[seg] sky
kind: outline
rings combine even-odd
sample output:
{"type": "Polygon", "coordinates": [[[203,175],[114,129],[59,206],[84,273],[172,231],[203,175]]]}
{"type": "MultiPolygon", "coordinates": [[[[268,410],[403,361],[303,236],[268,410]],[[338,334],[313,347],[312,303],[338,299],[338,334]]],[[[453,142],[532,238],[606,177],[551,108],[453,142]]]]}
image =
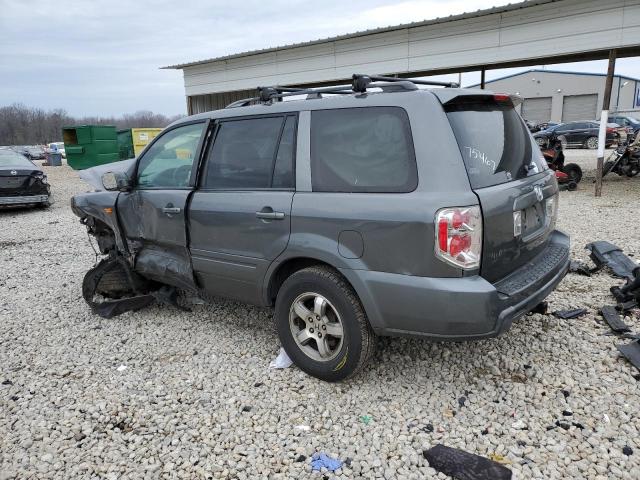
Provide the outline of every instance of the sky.
{"type": "MultiPolygon", "coordinates": [[[[0,106],[16,103],[47,109],[61,108],[76,116],[116,116],[141,110],[148,110],[169,115],[187,113],[181,70],[161,70],[160,67],[253,50],[306,41],[368,29],[441,17],[507,4],[501,0],[414,0],[402,1],[380,0],[325,0],[321,1],[291,0],[194,1],[190,0],[88,0],[82,1],[52,0],[0,0],[0,106]]],[[[546,66],[553,69],[606,72],[606,61],[546,66]]],[[[635,59],[619,59],[615,73],[640,78],[640,61],[635,59]]],[[[487,80],[533,67],[525,68],[487,71],[487,80]]],[[[479,82],[479,72],[463,74],[463,86],[479,82]]]]}

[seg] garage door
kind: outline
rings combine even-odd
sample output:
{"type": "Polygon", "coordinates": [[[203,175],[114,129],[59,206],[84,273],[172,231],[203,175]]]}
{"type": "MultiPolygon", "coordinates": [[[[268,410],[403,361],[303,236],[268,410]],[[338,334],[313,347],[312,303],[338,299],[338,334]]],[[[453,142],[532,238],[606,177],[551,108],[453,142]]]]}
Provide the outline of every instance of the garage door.
{"type": "Polygon", "coordinates": [[[567,122],[579,120],[592,120],[596,119],[597,105],[597,94],[591,94],[587,95],[582,95],[564,96],[563,101],[563,106],[562,121],[567,122]]]}
{"type": "Polygon", "coordinates": [[[551,117],[552,97],[542,97],[540,98],[525,98],[523,101],[521,113],[523,118],[535,124],[550,121],[551,117]]]}

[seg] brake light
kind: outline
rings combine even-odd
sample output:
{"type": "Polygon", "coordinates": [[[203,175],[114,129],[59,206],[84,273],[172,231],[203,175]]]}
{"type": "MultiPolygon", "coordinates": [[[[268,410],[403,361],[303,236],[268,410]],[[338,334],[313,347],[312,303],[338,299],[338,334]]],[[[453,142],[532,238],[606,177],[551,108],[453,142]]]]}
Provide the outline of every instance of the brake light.
{"type": "Polygon", "coordinates": [[[615,128],[611,127],[607,127],[606,129],[606,133],[613,133],[617,130],[615,128]]]}
{"type": "Polygon", "coordinates": [[[494,94],[494,100],[497,102],[506,102],[511,100],[511,99],[510,95],[501,93],[496,93],[498,94],[494,94]]]}
{"type": "Polygon", "coordinates": [[[438,210],[435,217],[435,224],[437,225],[435,254],[438,258],[455,266],[468,270],[478,268],[480,264],[482,241],[482,220],[479,205],[469,207],[455,207],[438,210]]]}

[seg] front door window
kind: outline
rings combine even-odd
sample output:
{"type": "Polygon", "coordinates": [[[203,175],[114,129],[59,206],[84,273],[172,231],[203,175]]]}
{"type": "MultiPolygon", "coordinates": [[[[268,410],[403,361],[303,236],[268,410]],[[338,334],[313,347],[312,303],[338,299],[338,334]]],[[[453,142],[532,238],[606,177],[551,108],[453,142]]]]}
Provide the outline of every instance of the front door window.
{"type": "Polygon", "coordinates": [[[138,187],[143,189],[154,188],[188,188],[193,163],[205,123],[197,123],[179,127],[164,133],[145,153],[138,164],[137,183],[138,187]]]}

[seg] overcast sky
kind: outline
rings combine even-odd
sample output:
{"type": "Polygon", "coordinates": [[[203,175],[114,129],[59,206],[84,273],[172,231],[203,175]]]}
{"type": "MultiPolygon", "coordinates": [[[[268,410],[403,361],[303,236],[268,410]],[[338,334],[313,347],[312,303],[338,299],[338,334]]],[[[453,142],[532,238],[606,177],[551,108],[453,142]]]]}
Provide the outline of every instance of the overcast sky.
{"type": "MultiPolygon", "coordinates": [[[[54,0],[0,0],[0,106],[17,102],[46,109],[63,108],[73,115],[118,115],[139,110],[149,110],[170,115],[186,112],[182,71],[158,69],[163,66],[348,33],[366,29],[446,16],[509,3],[501,0],[427,0],[395,1],[387,0],[329,0],[317,1],[293,0],[192,1],[188,0],[94,0],[76,1],[54,0]]],[[[640,78],[640,63],[634,59],[620,59],[615,72],[640,78]]],[[[606,61],[552,66],[560,69],[605,72],[606,61]]],[[[479,82],[479,73],[463,74],[463,85],[479,82]]],[[[525,69],[487,71],[488,79],[525,69]]]]}

